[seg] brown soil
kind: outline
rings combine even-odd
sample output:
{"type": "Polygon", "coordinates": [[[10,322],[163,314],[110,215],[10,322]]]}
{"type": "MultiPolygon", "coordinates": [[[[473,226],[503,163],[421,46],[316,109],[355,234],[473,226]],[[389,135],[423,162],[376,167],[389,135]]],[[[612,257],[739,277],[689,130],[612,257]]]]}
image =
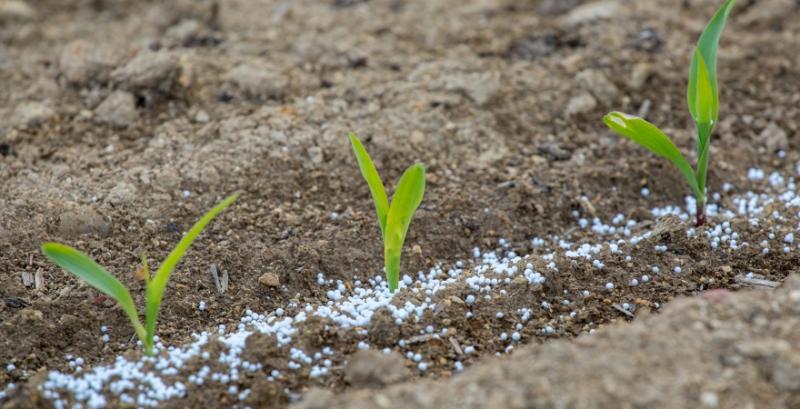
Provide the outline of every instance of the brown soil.
{"type": "MultiPolygon", "coordinates": [[[[42,0],[0,2],[0,300],[0,385],[22,384],[5,404],[21,407],[47,405],[34,390],[46,370],[68,370],[66,354],[83,357],[87,367],[113,361],[118,354],[137,354],[132,330],[114,303],[45,260],[38,249],[43,241],[63,241],[88,252],[123,281],[141,304],[142,284],[133,277],[143,251],[155,262],[161,260],[198,216],[229,192],[243,190],[242,199],[207,229],[172,276],[160,317],[159,336],[167,345],[182,345],[197,331],[236,326],[245,310],[264,311],[327,302],[326,293],[316,282],[318,272],[347,284],[376,275],[382,264],[382,250],[367,188],[360,178],[346,136],[351,129],[359,134],[390,187],[409,163],[424,161],[428,170],[426,198],[410,229],[402,269],[411,273],[469,258],[474,246],[491,250],[504,237],[519,254],[543,255],[529,239],[557,235],[576,243],[594,242],[593,234],[576,228],[573,210],[608,221],[618,213],[640,221],[637,230],[655,229],[659,233],[632,248],[633,260],[604,251],[602,272],[562,257],[544,286],[513,286],[504,299],[473,307],[474,319],[464,320],[466,289],[454,286],[432,301],[448,305],[438,315],[399,328],[375,315],[366,339],[349,330],[329,331],[323,322],[307,322],[299,343],[312,350],[330,344],[343,354],[330,376],[311,380],[304,371],[271,383],[255,377],[241,383],[254,390],[250,405],[281,408],[313,386],[346,391],[344,364],[362,339],[379,348],[418,334],[429,323],[453,329],[451,338],[461,345],[474,345],[478,353],[467,357],[454,352],[449,341],[416,343],[407,348],[432,364],[425,377],[449,377],[456,359],[468,365],[507,349],[497,337],[514,323],[496,314],[550,303],[522,333],[525,344],[571,337],[628,317],[612,306],[628,302],[644,312],[679,295],[694,295],[710,288],[738,289],[735,277],[751,271],[778,282],[797,269],[799,252],[762,254],[758,245],[772,231],[782,238],[798,220],[752,227],[744,217],[731,222],[749,247],[712,251],[707,241],[686,238],[686,225],[671,219],[653,223],[649,208],[683,203],[686,188],[675,170],[606,130],[599,119],[610,108],[634,113],[646,107],[647,118],[665,129],[685,152],[691,152],[691,126],[684,102],[687,63],[693,43],[718,1],[680,0],[616,2],[552,1],[254,1],[247,0],[147,2],[42,0]],[[666,275],[650,286],[617,286],[612,293],[603,290],[607,282],[625,283],[631,273],[647,272],[654,265],[683,266],[682,275],[666,275]],[[230,276],[230,288],[220,295],[209,272],[214,264],[230,276]],[[594,295],[561,309],[564,292],[590,291],[594,295]],[[21,276],[41,272],[44,287],[25,286],[21,276]],[[279,287],[261,285],[258,278],[268,272],[278,275],[279,287]],[[106,325],[111,342],[102,343],[100,327],[106,325]],[[575,319],[561,319],[569,310],[579,311],[575,319]],[[658,243],[669,246],[666,254],[653,249],[658,243]]],[[[739,1],[720,53],[721,117],[712,148],[711,191],[720,191],[725,181],[736,187],[720,200],[755,187],[746,176],[750,166],[795,175],[800,109],[800,7],[790,0],[739,1]]],[[[215,402],[228,407],[223,386],[208,385],[171,404],[175,408],[215,402]]],[[[255,338],[256,360],[285,366],[287,350],[255,338]]]]}
{"type": "Polygon", "coordinates": [[[647,407],[670,408],[795,408],[800,406],[800,354],[795,346],[800,336],[800,277],[794,275],[781,290],[773,292],[754,291],[735,294],[722,290],[699,297],[678,299],[657,315],[644,314],[631,325],[619,325],[603,329],[593,335],[527,347],[508,358],[489,360],[468,370],[464,374],[441,381],[423,381],[400,385],[379,391],[364,389],[336,396],[325,390],[313,389],[295,409],[345,408],[349,409],[384,408],[464,408],[634,408],[647,407]]]}

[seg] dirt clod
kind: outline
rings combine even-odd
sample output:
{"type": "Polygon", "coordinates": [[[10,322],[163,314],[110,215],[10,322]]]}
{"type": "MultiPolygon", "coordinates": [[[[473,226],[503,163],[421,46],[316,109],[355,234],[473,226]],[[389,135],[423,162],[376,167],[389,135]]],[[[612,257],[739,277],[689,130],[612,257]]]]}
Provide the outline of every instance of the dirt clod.
{"type": "Polygon", "coordinates": [[[773,153],[788,149],[789,145],[788,135],[786,131],[773,122],[770,122],[764,130],[759,134],[758,139],[762,141],[768,152],[773,153]]]}
{"type": "Polygon", "coordinates": [[[4,0],[0,5],[0,21],[28,20],[34,18],[36,13],[32,7],[27,2],[19,0],[4,0]]]}
{"type": "Polygon", "coordinates": [[[591,112],[597,107],[598,103],[594,96],[588,92],[581,92],[569,100],[564,111],[566,116],[570,117],[575,115],[584,114],[591,112]]]}
{"type": "Polygon", "coordinates": [[[177,79],[179,73],[178,58],[174,53],[166,51],[155,51],[143,50],[123,66],[111,72],[111,79],[122,88],[131,91],[150,92],[154,91],[167,92],[171,90],[177,79]]]}
{"type": "Polygon", "coordinates": [[[112,224],[101,215],[91,208],[87,207],[79,207],[78,209],[67,211],[61,214],[59,218],[58,230],[60,235],[71,237],[75,237],[88,234],[95,234],[106,237],[112,234],[112,224]]]}
{"type": "Polygon", "coordinates": [[[32,101],[34,102],[22,102],[16,109],[12,121],[15,125],[29,127],[40,125],[52,119],[56,112],[46,103],[32,101]]]}
{"type": "Polygon", "coordinates": [[[271,98],[277,98],[282,96],[289,82],[287,78],[274,67],[267,64],[259,63],[245,63],[233,68],[223,77],[237,86],[243,94],[250,98],[261,100],[271,98]]]}
{"type": "Polygon", "coordinates": [[[600,1],[598,2],[592,2],[573,8],[567,15],[562,18],[562,24],[567,27],[590,23],[602,19],[607,19],[622,12],[622,5],[615,1],[600,1]]]}
{"type": "Polygon", "coordinates": [[[34,309],[26,309],[20,312],[19,316],[22,322],[30,324],[34,322],[43,320],[43,314],[41,311],[34,309]]]}
{"type": "Polygon", "coordinates": [[[619,89],[600,71],[590,69],[579,72],[575,78],[577,85],[593,95],[604,104],[610,104],[615,101],[619,94],[619,89]]]}
{"type": "Polygon", "coordinates": [[[103,83],[107,82],[110,72],[118,61],[115,50],[111,49],[104,43],[96,44],[80,39],[72,42],[66,45],[60,55],[59,62],[59,67],[64,78],[68,83],[81,86],[90,83],[103,83]]]}
{"type": "Polygon", "coordinates": [[[276,287],[280,286],[280,279],[278,275],[274,273],[268,272],[261,275],[257,281],[266,287],[276,287]]]}
{"type": "Polygon", "coordinates": [[[115,206],[123,206],[131,203],[137,198],[137,189],[134,184],[122,181],[116,184],[108,193],[106,199],[111,204],[115,206]]]}
{"type": "Polygon", "coordinates": [[[350,357],[344,371],[344,380],[354,388],[380,388],[401,382],[410,377],[410,371],[406,368],[404,358],[395,352],[387,354],[377,351],[358,351],[350,357]]]}
{"type": "Polygon", "coordinates": [[[135,122],[138,118],[138,114],[136,110],[135,97],[130,93],[122,91],[115,91],[108,96],[95,110],[97,120],[102,123],[106,123],[119,128],[124,128],[135,122]]]}
{"type": "Polygon", "coordinates": [[[387,308],[381,308],[372,315],[368,329],[368,331],[370,342],[379,347],[384,347],[394,345],[399,337],[401,328],[396,324],[393,316],[387,308]]]}

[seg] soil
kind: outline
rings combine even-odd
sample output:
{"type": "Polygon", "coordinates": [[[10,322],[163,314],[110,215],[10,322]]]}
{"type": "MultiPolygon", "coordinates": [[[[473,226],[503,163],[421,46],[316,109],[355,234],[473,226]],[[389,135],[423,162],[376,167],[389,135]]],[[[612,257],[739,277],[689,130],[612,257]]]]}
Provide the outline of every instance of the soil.
{"type": "Polygon", "coordinates": [[[800,294],[800,277],[794,276],[777,292],[752,291],[734,294],[726,290],[717,290],[700,297],[682,298],[671,303],[659,315],[643,314],[630,325],[620,325],[602,329],[593,335],[528,346],[509,357],[493,359],[469,369],[464,374],[444,380],[401,384],[380,391],[363,389],[336,396],[324,389],[313,389],[296,409],[337,408],[546,408],[569,407],[573,408],[638,407],[683,408],[689,407],[710,408],[792,408],[800,406],[800,357],[794,345],[799,336],[798,317],[800,294]]]}
{"type": "MultiPolygon", "coordinates": [[[[548,351],[619,346],[602,337],[576,336],[659,307],[677,296],[700,294],[710,289],[740,290],[742,275],[751,272],[776,284],[797,270],[800,250],[763,252],[757,243],[794,232],[799,218],[791,211],[753,226],[744,215],[710,217],[709,225],[688,238],[686,221],[654,217],[651,208],[683,205],[687,188],[674,168],[606,130],[599,118],[610,109],[642,114],[670,134],[685,153],[692,152],[692,125],[685,104],[686,69],[695,39],[720,2],[700,0],[628,1],[339,1],[30,1],[0,2],[0,338],[0,386],[16,384],[0,402],[5,407],[46,407],[51,404],[38,389],[49,371],[75,371],[66,356],[81,357],[87,369],[139,354],[132,329],[113,302],[45,260],[40,251],[42,241],[62,241],[87,252],[128,286],[141,308],[143,284],[135,275],[143,251],[155,265],[199,216],[227,193],[243,191],[240,201],[209,226],[173,274],[160,315],[158,334],[165,345],[185,345],[195,332],[236,328],[246,311],[291,313],[329,302],[328,287],[318,285],[318,272],[350,289],[380,273],[383,254],[368,189],[360,178],[346,135],[358,132],[390,187],[409,164],[419,160],[427,166],[427,195],[410,228],[402,265],[405,272],[451,269],[462,259],[474,275],[473,248],[517,252],[546,275],[544,284],[515,283],[500,297],[468,307],[469,287],[451,286],[432,297],[432,303],[445,306],[417,322],[396,326],[386,311],[375,313],[366,331],[337,328],[321,317],[306,321],[295,346],[312,352],[329,345],[338,352],[330,374],[320,378],[286,370],[289,349],[266,335],[250,338],[244,354],[266,368],[239,383],[254,392],[244,402],[252,407],[284,407],[315,386],[339,393],[356,387],[345,372],[361,341],[378,348],[395,348],[397,338],[413,340],[430,325],[450,330],[450,337],[409,343],[400,353],[420,354],[429,367],[421,372],[413,359],[404,361],[411,375],[400,379],[451,377],[456,361],[494,371],[504,367],[491,357],[512,352],[500,337],[517,323],[510,313],[534,307],[535,318],[521,330],[522,344],[556,343],[512,353],[512,360],[541,363],[543,370],[556,371],[548,351]],[[601,270],[558,253],[555,272],[546,267],[559,237],[574,243],[597,243],[597,233],[579,228],[576,216],[608,222],[618,214],[636,221],[631,230],[649,236],[618,254],[605,248],[594,257],[606,264],[601,270]],[[747,246],[713,250],[704,234],[727,221],[747,246]],[[623,285],[656,267],[682,269],[680,274],[662,274],[650,285],[623,285]],[[219,292],[210,270],[229,277],[228,289],[219,292]],[[463,355],[455,345],[473,345],[477,353],[463,355]],[[564,306],[566,294],[591,293],[564,306]],[[265,381],[272,368],[287,375],[265,381]],[[546,247],[534,246],[532,237],[547,238],[546,247]]],[[[800,6],[791,0],[739,1],[723,38],[719,64],[721,113],[711,150],[710,191],[722,194],[715,203],[731,209],[749,190],[774,196],[778,189],[751,175],[750,168],[796,176],[800,120],[800,6]]],[[[233,406],[227,385],[210,383],[164,405],[170,407],[233,406]]],[[[666,344],[661,360],[698,344],[666,344]]],[[[402,290],[392,303],[400,305],[419,296],[402,290]]],[[[689,331],[692,320],[670,317],[677,329],[689,331]]],[[[553,391],[570,391],[566,378],[557,376],[553,391]]],[[[635,406],[635,392],[615,398],[635,406]]],[[[640,372],[654,361],[630,362],[640,372]]]]}

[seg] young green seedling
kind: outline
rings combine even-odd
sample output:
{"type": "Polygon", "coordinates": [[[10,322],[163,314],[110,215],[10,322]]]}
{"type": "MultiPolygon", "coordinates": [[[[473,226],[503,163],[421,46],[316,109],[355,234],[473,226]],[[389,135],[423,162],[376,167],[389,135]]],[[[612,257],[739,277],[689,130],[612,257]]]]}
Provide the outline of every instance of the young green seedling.
{"type": "Polygon", "coordinates": [[[697,160],[695,170],[689,163],[673,143],[660,129],[641,118],[618,112],[611,112],[604,117],[604,123],[614,131],[634,141],[654,153],[671,161],[678,169],[687,181],[696,199],[696,227],[705,224],[706,183],[709,157],[710,137],[718,119],[718,106],[717,55],[720,38],[728,16],[736,0],[726,0],[710,21],[701,35],[692,57],[687,92],[687,101],[689,110],[696,125],[697,134],[696,143],[697,160]]]}
{"type": "Polygon", "coordinates": [[[87,255],[69,246],[51,242],[43,244],[43,252],[50,260],[64,269],[82,279],[92,286],[115,300],[128,317],[138,337],[144,345],[144,350],[147,355],[153,355],[153,339],[155,332],[157,317],[168,279],[170,275],[192,243],[209,223],[221,212],[235,201],[240,194],[236,193],[228,197],[203,216],[183,237],[157,270],[155,275],[151,277],[147,260],[143,254],[142,259],[146,287],[145,326],[140,322],[135,304],[129,292],[119,280],[105,270],[87,255]]]}
{"type": "Polygon", "coordinates": [[[423,165],[418,163],[407,168],[401,177],[394,194],[391,205],[388,200],[383,183],[369,155],[355,134],[349,133],[351,144],[362,174],[368,185],[372,196],[384,244],[385,270],[389,289],[391,293],[397,289],[399,281],[400,263],[401,252],[412,217],[423,199],[425,186],[425,170],[423,165]]]}

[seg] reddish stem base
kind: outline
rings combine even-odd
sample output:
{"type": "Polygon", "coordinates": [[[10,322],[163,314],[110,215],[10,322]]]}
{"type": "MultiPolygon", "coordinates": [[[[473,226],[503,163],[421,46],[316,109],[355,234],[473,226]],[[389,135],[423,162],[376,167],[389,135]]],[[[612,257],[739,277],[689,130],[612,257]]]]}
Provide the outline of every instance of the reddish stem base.
{"type": "Polygon", "coordinates": [[[707,220],[703,209],[697,213],[696,220],[696,227],[699,227],[705,224],[707,220]]]}

